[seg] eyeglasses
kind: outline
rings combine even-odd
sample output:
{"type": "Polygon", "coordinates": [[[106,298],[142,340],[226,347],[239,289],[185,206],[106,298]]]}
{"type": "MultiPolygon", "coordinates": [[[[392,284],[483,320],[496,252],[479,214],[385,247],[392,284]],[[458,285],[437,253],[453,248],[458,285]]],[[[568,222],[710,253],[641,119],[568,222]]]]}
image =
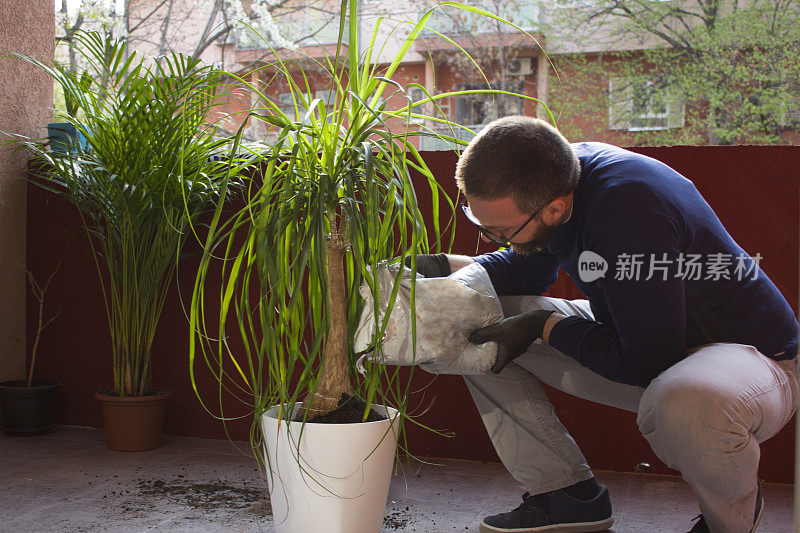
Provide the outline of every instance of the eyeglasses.
{"type": "Polygon", "coordinates": [[[507,248],[511,247],[513,238],[518,234],[538,215],[542,208],[537,209],[522,225],[507,238],[497,235],[489,230],[485,229],[477,218],[471,211],[471,210],[467,204],[461,204],[461,208],[469,221],[473,223],[481,234],[494,243],[507,248]]]}

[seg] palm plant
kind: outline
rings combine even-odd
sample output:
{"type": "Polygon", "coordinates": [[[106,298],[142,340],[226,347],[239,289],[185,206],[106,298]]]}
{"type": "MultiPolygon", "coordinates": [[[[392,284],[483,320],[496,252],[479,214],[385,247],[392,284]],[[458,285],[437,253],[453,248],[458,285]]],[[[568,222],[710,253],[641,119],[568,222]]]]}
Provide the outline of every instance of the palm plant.
{"type": "MultiPolygon", "coordinates": [[[[390,79],[425,26],[431,11],[414,24],[393,61],[379,69],[372,59],[378,55],[377,42],[383,20],[379,19],[362,54],[359,45],[358,1],[342,0],[339,36],[335,56],[297,61],[278,59],[255,70],[271,77],[270,83],[287,85],[292,100],[273,103],[262,87],[250,82],[251,75],[236,78],[264,103],[251,116],[267,125],[271,147],[265,151],[260,175],[249,184],[246,205],[234,215],[223,219],[221,201],[210,227],[196,281],[190,314],[191,342],[190,351],[191,379],[202,402],[196,382],[196,366],[203,360],[219,383],[220,391],[251,399],[255,417],[251,435],[256,443],[260,415],[271,406],[279,406],[279,418],[305,421],[336,408],[344,394],[365,399],[364,420],[372,403],[391,405],[404,414],[410,383],[397,370],[367,361],[357,372],[357,355],[352,348],[354,329],[364,304],[357,288],[365,281],[375,302],[381,297],[374,273],[381,261],[410,259],[411,269],[416,269],[416,254],[450,249],[454,230],[453,202],[442,191],[411,139],[433,134],[432,130],[409,127],[423,120],[461,129],[439,114],[424,115],[426,106],[436,110],[441,99],[473,92],[508,94],[504,91],[465,91],[433,95],[412,103],[406,89],[390,79]],[[419,208],[411,172],[418,172],[432,199],[433,212],[427,225],[419,208]],[[334,83],[326,102],[313,96],[310,79],[319,73],[334,83]],[[210,271],[223,273],[218,306],[206,306],[210,271]],[[392,97],[404,99],[405,105],[391,110],[388,102],[392,97]],[[388,121],[401,122],[404,127],[388,126],[388,121]],[[303,402],[302,409],[292,411],[297,402],[303,402]]],[[[380,352],[388,314],[397,298],[402,272],[398,272],[385,317],[377,317],[372,349],[380,352]]],[[[449,6],[495,17],[479,9],[448,2],[449,6]]]]}
{"type": "Polygon", "coordinates": [[[50,150],[44,142],[24,142],[37,155],[36,182],[77,206],[91,247],[104,298],[112,344],[114,395],[141,396],[151,393],[151,355],[154,336],[182,247],[204,211],[230,189],[231,177],[247,164],[246,158],[224,157],[233,144],[230,137],[217,137],[215,127],[209,123],[226,80],[221,71],[177,53],[148,62],[128,50],[124,41],[107,39],[96,33],[76,33],[76,50],[87,69],[75,74],[66,65],[44,63],[29,57],[16,55],[42,69],[64,88],[66,98],[84,111],[79,123],[73,113],[65,116],[86,138],[86,146],[79,143],[62,152],[50,150]]]}

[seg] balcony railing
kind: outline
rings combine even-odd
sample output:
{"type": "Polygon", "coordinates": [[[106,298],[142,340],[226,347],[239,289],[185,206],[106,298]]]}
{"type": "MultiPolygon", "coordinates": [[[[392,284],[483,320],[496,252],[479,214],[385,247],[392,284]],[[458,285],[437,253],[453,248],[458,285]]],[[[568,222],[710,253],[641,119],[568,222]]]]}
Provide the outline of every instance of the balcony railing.
{"type": "MultiPolygon", "coordinates": [[[[279,26],[282,38],[289,42],[295,43],[299,46],[312,46],[332,44],[337,44],[339,33],[339,20],[326,16],[312,16],[295,20],[279,19],[279,26]]],[[[273,42],[267,44],[264,39],[268,39],[268,35],[262,35],[250,28],[245,28],[237,32],[235,44],[237,50],[259,50],[272,47],[281,49],[281,46],[273,42]]],[[[348,44],[348,33],[345,31],[342,37],[343,43],[348,44]]]]}
{"type": "MultiPolygon", "coordinates": [[[[423,35],[432,35],[436,32],[446,35],[512,33],[518,31],[511,26],[485,16],[451,7],[445,7],[436,10],[426,25],[428,31],[423,31],[423,35]]],[[[535,31],[539,24],[541,13],[538,3],[530,2],[519,4],[513,4],[514,8],[504,12],[495,13],[497,9],[493,3],[479,1],[465,2],[485,10],[513,23],[527,31],[535,31]]]]}

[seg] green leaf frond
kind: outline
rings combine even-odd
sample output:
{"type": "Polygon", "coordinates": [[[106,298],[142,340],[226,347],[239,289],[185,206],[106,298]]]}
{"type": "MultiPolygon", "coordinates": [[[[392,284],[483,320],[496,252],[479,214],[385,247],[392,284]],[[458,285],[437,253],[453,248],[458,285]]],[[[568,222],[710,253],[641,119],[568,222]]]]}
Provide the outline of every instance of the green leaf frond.
{"type": "Polygon", "coordinates": [[[150,392],[151,355],[154,336],[177,265],[187,240],[201,242],[199,222],[204,212],[243,184],[239,175],[255,161],[252,153],[237,150],[239,138],[217,137],[216,117],[227,78],[223,72],[197,60],[175,53],[147,61],[128,50],[124,41],[108,39],[95,32],[77,32],[74,38],[75,48],[87,70],[72,73],[68,66],[16,55],[47,73],[62,86],[72,106],[63,119],[72,124],[86,139],[73,141],[62,151],[53,150],[45,141],[26,140],[23,144],[35,154],[36,183],[67,199],[78,208],[90,243],[105,302],[113,351],[114,391],[121,395],[143,395],[150,392]]]}

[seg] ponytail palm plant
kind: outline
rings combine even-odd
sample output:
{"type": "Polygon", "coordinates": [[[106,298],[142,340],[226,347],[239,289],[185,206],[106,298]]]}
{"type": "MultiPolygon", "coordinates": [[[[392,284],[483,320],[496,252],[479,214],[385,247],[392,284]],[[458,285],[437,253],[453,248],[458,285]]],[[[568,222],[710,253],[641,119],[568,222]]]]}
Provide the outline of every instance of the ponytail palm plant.
{"type": "MultiPolygon", "coordinates": [[[[404,88],[391,79],[432,13],[428,12],[414,25],[392,61],[379,66],[371,60],[380,54],[376,46],[384,19],[379,19],[365,47],[359,45],[358,1],[343,0],[336,55],[318,60],[274,60],[239,78],[264,106],[253,111],[251,118],[266,125],[270,147],[264,153],[260,175],[249,184],[246,205],[232,217],[223,218],[221,202],[210,228],[196,280],[190,315],[192,336],[190,354],[193,384],[202,402],[196,382],[196,367],[204,361],[224,391],[251,400],[255,418],[251,436],[258,442],[258,416],[272,406],[279,406],[279,418],[306,421],[335,409],[345,395],[365,399],[364,421],[373,402],[393,406],[404,415],[410,384],[394,369],[367,360],[362,365],[353,349],[353,334],[364,303],[358,289],[365,281],[375,302],[388,297],[389,312],[398,298],[400,270],[390,294],[381,296],[375,273],[381,261],[407,261],[415,270],[417,253],[448,250],[454,235],[453,201],[446,196],[412,140],[434,132],[417,126],[423,121],[461,129],[440,114],[424,115],[423,108],[438,109],[438,100],[471,92],[505,93],[491,90],[438,94],[412,102],[404,88]],[[261,76],[271,79],[265,87],[284,86],[290,91],[275,104],[263,86],[248,81],[261,76]],[[433,209],[423,218],[411,173],[416,172],[433,209]],[[334,84],[326,99],[315,98],[311,80],[323,78],[334,84]],[[218,291],[214,306],[208,305],[207,291],[218,291]],[[222,272],[221,288],[209,272],[222,272]],[[388,104],[399,99],[403,104],[393,107],[388,104]]],[[[377,326],[371,350],[380,352],[387,321],[374,305],[377,326]]],[[[455,8],[490,14],[461,4],[446,3],[455,8]]],[[[410,296],[412,309],[415,289],[412,282],[410,296]]]]}
{"type": "Polygon", "coordinates": [[[68,100],[78,103],[84,114],[79,123],[72,114],[64,116],[86,136],[86,145],[76,143],[64,152],[52,151],[42,142],[24,142],[37,155],[37,182],[77,206],[92,250],[105,303],[112,346],[114,395],[139,396],[151,394],[151,356],[154,337],[183,244],[201,216],[230,186],[230,177],[244,166],[247,160],[225,157],[232,139],[215,137],[215,128],[209,122],[225,83],[221,71],[178,53],[148,61],[129,51],[124,41],[104,38],[97,33],[78,33],[74,38],[84,72],[74,73],[66,65],[44,63],[30,57],[18,56],[41,68],[63,87],[68,100]]]}

